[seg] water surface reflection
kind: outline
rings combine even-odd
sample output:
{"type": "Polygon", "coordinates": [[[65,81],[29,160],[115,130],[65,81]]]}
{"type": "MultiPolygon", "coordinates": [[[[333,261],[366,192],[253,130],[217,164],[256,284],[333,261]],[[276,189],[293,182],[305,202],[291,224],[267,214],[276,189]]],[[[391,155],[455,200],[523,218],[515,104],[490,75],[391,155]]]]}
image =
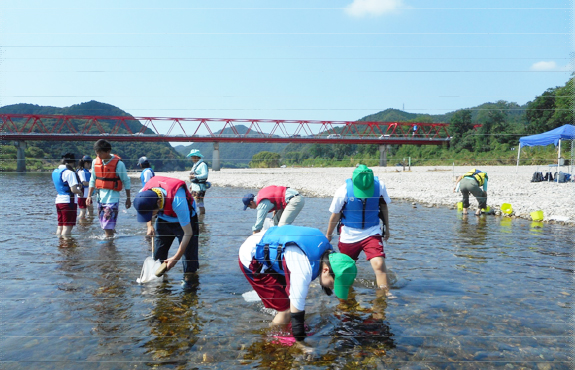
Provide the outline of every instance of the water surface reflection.
{"type": "MultiPolygon", "coordinates": [[[[179,266],[165,279],[141,286],[135,283],[145,258],[152,253],[144,226],[137,223],[133,209],[120,211],[116,238],[104,239],[97,221],[89,218],[75,228],[72,239],[56,238],[53,192],[49,187],[37,187],[38,182],[49,184],[49,174],[29,174],[22,176],[4,175],[6,196],[0,197],[0,207],[11,212],[4,217],[0,242],[5,257],[0,263],[3,340],[0,344],[3,369],[130,369],[161,368],[184,369],[270,368],[277,369],[305,368],[500,369],[568,369],[572,364],[573,301],[573,228],[494,216],[462,216],[455,211],[438,208],[416,208],[398,201],[389,206],[393,235],[386,249],[395,299],[378,298],[375,293],[371,266],[360,256],[358,277],[353,288],[353,299],[344,304],[324,295],[316,283],[312,283],[306,308],[310,336],[308,340],[314,350],[310,357],[295,347],[285,347],[274,338],[277,333],[268,325],[272,315],[260,302],[246,301],[241,294],[252,290],[237,266],[237,252],[254,221],[255,214],[241,211],[241,196],[252,189],[212,188],[205,201],[210,205],[200,227],[200,268],[193,284],[186,289],[180,285],[181,273],[179,266]],[[27,188],[39,189],[34,195],[20,191],[27,188]],[[14,208],[11,199],[20,199],[20,207],[14,208]]],[[[330,199],[309,198],[296,223],[326,230],[330,199]]]]}

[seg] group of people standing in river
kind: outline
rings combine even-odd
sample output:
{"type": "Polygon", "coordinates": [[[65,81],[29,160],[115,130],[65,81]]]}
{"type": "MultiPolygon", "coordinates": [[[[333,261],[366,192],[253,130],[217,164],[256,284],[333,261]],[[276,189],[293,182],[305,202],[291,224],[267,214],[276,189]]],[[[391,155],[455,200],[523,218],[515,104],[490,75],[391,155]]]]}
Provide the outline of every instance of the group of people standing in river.
{"type": "MultiPolygon", "coordinates": [[[[324,293],[346,300],[357,273],[356,262],[363,250],[375,273],[377,290],[388,294],[390,286],[385,261],[384,243],[390,236],[388,205],[391,201],[385,186],[366,165],[358,165],[349,179],[337,189],[329,209],[331,213],[325,234],[315,228],[291,225],[305,205],[305,199],[297,190],[282,186],[268,186],[260,190],[257,195],[247,194],[242,198],[243,209],[257,209],[257,218],[251,234],[239,248],[239,267],[266,307],[277,311],[272,324],[291,324],[293,336],[300,342],[306,338],[304,319],[306,298],[311,282],[317,278],[324,293]],[[340,236],[338,246],[340,252],[335,252],[330,242],[336,228],[340,236]],[[272,213],[274,226],[264,230],[263,224],[268,213],[272,213]]],[[[204,197],[209,186],[207,166],[200,151],[193,149],[188,156],[195,162],[189,175],[190,189],[184,180],[155,175],[146,157],[140,158],[137,165],[143,169],[140,177],[143,187],[133,200],[137,214],[137,220],[148,224],[148,233],[155,241],[154,260],[161,260],[169,271],[181,258],[184,271],[183,287],[189,286],[199,267],[198,255],[199,215],[205,214],[204,197]],[[175,238],[180,242],[176,253],[168,258],[169,250],[175,238]]],[[[70,167],[75,161],[73,154],[68,153],[63,156],[62,163],[53,173],[53,180],[57,191],[58,233],[65,235],[71,233],[70,216],[76,217],[73,193],[85,198],[86,207],[93,204],[94,191],[98,191],[97,204],[100,223],[107,236],[113,235],[118,212],[120,190],[126,190],[126,208],[131,208],[130,183],[125,166],[119,157],[111,153],[111,144],[104,140],[99,140],[93,145],[97,158],[93,161],[85,155],[82,170],[77,173],[70,167]],[[82,186],[88,185],[88,193],[82,193],[82,186]]],[[[472,177],[480,176],[486,185],[487,177],[473,172],[472,177]]]]}

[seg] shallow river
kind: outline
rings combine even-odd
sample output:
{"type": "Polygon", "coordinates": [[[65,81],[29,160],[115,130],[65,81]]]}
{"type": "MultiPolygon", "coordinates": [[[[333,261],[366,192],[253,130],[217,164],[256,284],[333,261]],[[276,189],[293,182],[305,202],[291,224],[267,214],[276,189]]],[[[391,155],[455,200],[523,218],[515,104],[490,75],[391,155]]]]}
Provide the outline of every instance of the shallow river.
{"type": "MultiPolygon", "coordinates": [[[[255,220],[255,211],[242,211],[241,198],[247,189],[211,188],[206,199],[207,212],[200,230],[200,268],[196,284],[189,291],[181,288],[182,269],[179,263],[163,281],[142,285],[136,284],[144,259],[151,254],[151,241],[145,237],[145,225],[137,223],[135,211],[121,206],[116,237],[106,241],[96,219],[75,227],[73,239],[64,242],[55,236],[56,216],[53,187],[48,174],[2,175],[0,204],[2,211],[0,246],[2,250],[0,298],[0,369],[205,369],[291,368],[512,369],[569,369],[573,360],[573,253],[575,245],[573,228],[491,216],[463,218],[457,211],[440,208],[413,208],[410,203],[396,202],[390,205],[392,235],[386,251],[393,280],[393,300],[375,297],[373,270],[361,255],[354,290],[355,301],[345,304],[323,294],[316,281],[312,283],[306,307],[306,321],[313,335],[308,340],[315,353],[306,357],[295,348],[277,343],[268,324],[273,316],[258,302],[247,300],[241,295],[252,290],[238,267],[237,252],[255,220]]],[[[310,197],[295,224],[326,229],[330,199],[310,197]]]]}

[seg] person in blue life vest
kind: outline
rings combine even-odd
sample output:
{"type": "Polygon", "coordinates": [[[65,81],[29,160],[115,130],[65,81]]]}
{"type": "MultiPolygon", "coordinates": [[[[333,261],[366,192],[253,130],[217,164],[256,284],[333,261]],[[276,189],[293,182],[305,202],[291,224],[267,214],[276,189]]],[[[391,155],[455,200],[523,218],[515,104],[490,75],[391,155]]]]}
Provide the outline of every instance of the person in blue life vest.
{"type": "Polygon", "coordinates": [[[198,213],[195,202],[184,181],[164,176],[154,176],[146,184],[142,191],[138,193],[134,200],[134,207],[137,212],[137,221],[142,222],[150,222],[153,216],[157,215],[154,231],[155,244],[154,259],[166,262],[168,271],[175,266],[178,260],[182,259],[184,274],[183,286],[193,279],[193,274],[199,269],[198,254],[199,233],[198,218],[198,213]],[[179,246],[177,251],[172,257],[168,258],[168,252],[175,238],[179,240],[179,246]]]}
{"type": "Polygon", "coordinates": [[[341,227],[337,230],[340,234],[338,247],[341,252],[349,256],[354,260],[358,259],[360,252],[364,252],[375,274],[378,291],[391,296],[389,291],[390,287],[385,260],[384,241],[388,240],[390,236],[389,218],[387,205],[391,202],[384,183],[374,176],[373,171],[364,165],[359,165],[354,171],[351,179],[347,179],[345,183],[337,189],[329,209],[331,213],[326,234],[327,239],[331,241],[332,235],[339,223],[341,227]],[[380,229],[380,218],[383,222],[384,229],[380,229]]]}
{"type": "Polygon", "coordinates": [[[476,217],[481,214],[481,210],[487,208],[487,190],[488,176],[485,172],[475,169],[471,169],[471,170],[460,176],[456,180],[453,191],[454,192],[460,191],[462,194],[463,214],[468,214],[468,209],[470,205],[469,198],[470,192],[477,199],[479,208],[475,213],[476,217]]]}
{"type": "Polygon", "coordinates": [[[205,209],[204,200],[207,189],[212,185],[207,181],[209,172],[207,164],[204,162],[202,153],[197,149],[192,149],[186,157],[191,158],[193,165],[189,175],[190,187],[190,191],[195,200],[200,211],[200,215],[205,214],[205,209]]]}
{"type": "Polygon", "coordinates": [[[267,214],[273,211],[273,221],[275,226],[291,225],[297,216],[301,211],[305,204],[305,198],[295,189],[282,186],[271,185],[263,188],[258,192],[257,196],[253,194],[247,194],[243,197],[242,201],[244,205],[244,211],[248,208],[257,210],[256,222],[252,228],[253,233],[258,233],[262,229],[267,214]]]}
{"type": "Polygon", "coordinates": [[[261,299],[264,306],[278,311],[271,324],[279,325],[291,323],[293,335],[298,342],[303,342],[306,336],[304,324],[306,299],[311,282],[318,278],[321,287],[328,296],[334,294],[341,299],[347,299],[349,291],[357,274],[357,269],[354,261],[344,254],[334,252],[325,235],[318,229],[298,226],[286,225],[279,227],[271,227],[267,231],[250,235],[239,249],[239,265],[246,278],[261,299]]]}
{"type": "Polygon", "coordinates": [[[142,185],[142,189],[150,179],[155,176],[155,174],[149,162],[147,157],[143,156],[139,158],[138,163],[138,167],[142,168],[142,172],[140,174],[140,178],[142,185]]]}
{"type": "Polygon", "coordinates": [[[77,173],[80,181],[83,187],[83,195],[81,196],[77,195],[76,198],[78,206],[80,210],[78,217],[79,220],[85,219],[87,209],[90,216],[93,214],[93,205],[87,206],[86,203],[86,199],[88,195],[89,183],[91,178],[91,174],[90,170],[92,165],[92,159],[89,155],[84,155],[78,164],[77,173]]]}
{"type": "Polygon", "coordinates": [[[52,172],[52,178],[57,194],[55,201],[58,221],[56,235],[63,236],[67,236],[71,235],[72,229],[76,225],[77,211],[77,206],[74,195],[83,195],[82,188],[78,175],[75,171],[74,166],[76,162],[74,153],[65,153],[62,157],[60,166],[52,172]]]}

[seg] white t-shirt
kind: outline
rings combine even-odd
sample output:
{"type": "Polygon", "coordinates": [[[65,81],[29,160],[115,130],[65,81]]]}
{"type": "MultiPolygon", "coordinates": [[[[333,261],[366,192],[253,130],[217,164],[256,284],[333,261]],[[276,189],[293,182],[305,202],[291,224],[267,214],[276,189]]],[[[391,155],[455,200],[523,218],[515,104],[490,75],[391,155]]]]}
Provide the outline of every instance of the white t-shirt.
{"type": "Polygon", "coordinates": [[[146,169],[143,170],[144,174],[143,176],[144,182],[145,183],[146,183],[153,177],[153,173],[151,169],[146,168],[146,169]]]}
{"type": "MultiPolygon", "coordinates": [[[[355,243],[373,235],[381,235],[381,229],[379,224],[366,229],[359,229],[346,226],[342,226],[339,241],[343,243],[355,243]]],[[[345,184],[336,190],[335,194],[329,209],[330,213],[339,213],[345,203],[348,199],[347,194],[347,185],[345,184]]],[[[380,189],[380,194],[388,205],[392,202],[389,197],[384,183],[379,179],[380,189]]]]}
{"type": "MultiPolygon", "coordinates": [[[[78,171],[77,172],[77,173],[82,183],[88,181],[86,178],[86,172],[82,170],[78,171]]],[[[83,190],[83,198],[87,198],[89,190],[89,188],[87,185],[83,190]]],[[[75,195],[76,203],[77,201],[78,195],[75,195]]]]}
{"type": "MultiPolygon", "coordinates": [[[[284,252],[284,257],[286,261],[286,265],[290,272],[290,288],[289,293],[290,303],[296,308],[301,311],[305,310],[305,302],[310,284],[312,280],[312,272],[309,260],[303,251],[298,246],[288,246],[284,252]]],[[[255,254],[256,246],[260,241],[263,236],[264,232],[260,232],[249,236],[239,249],[239,258],[243,266],[248,268],[255,254]]]]}
{"type": "MultiPolygon", "coordinates": [[[[62,178],[64,182],[67,182],[70,187],[71,187],[78,184],[78,183],[75,172],[69,170],[65,170],[62,174],[62,178]]],[[[55,203],[57,204],[70,203],[70,196],[68,195],[60,195],[59,193],[56,197],[55,203]]],[[[61,165],[57,168],[59,169],[66,168],[66,166],[65,165],[61,165]]]]}

